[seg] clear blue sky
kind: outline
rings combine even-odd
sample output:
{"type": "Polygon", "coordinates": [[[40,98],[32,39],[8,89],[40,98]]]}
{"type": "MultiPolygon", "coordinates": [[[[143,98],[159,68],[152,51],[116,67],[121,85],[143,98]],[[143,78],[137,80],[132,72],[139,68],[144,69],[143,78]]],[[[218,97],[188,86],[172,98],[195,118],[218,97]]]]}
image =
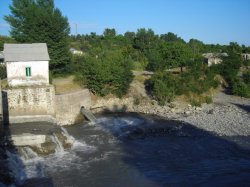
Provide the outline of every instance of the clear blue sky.
{"type": "MultiPolygon", "coordinates": [[[[71,33],[76,34],[75,24],[79,25],[77,31],[80,34],[94,32],[98,34],[102,34],[105,28],[115,28],[117,32],[122,34],[127,31],[137,31],[138,28],[152,28],[157,34],[161,34],[169,32],[173,32],[187,41],[192,38],[198,39],[206,43],[212,43],[227,44],[231,41],[233,41],[250,46],[250,0],[55,0],[55,5],[62,11],[63,15],[67,16],[71,27],[71,33]]],[[[10,13],[8,6],[11,4],[11,0],[0,0],[0,35],[8,35],[9,25],[4,21],[3,16],[10,13]]]]}

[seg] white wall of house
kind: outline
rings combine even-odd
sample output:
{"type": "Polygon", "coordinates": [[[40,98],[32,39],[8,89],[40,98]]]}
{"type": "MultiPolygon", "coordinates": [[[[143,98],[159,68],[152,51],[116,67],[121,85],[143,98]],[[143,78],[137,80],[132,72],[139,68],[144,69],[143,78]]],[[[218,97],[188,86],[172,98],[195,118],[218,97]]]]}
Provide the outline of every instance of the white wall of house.
{"type": "Polygon", "coordinates": [[[208,66],[210,66],[214,64],[218,64],[222,63],[222,59],[218,58],[209,58],[208,61],[208,66]]]}
{"type": "Polygon", "coordinates": [[[48,85],[49,83],[49,62],[47,61],[28,61],[26,62],[7,62],[6,64],[7,68],[7,72],[8,82],[9,86],[20,86],[39,85],[48,85]],[[27,66],[31,68],[31,76],[26,76],[26,70],[27,66]]]}
{"type": "Polygon", "coordinates": [[[245,53],[241,54],[241,55],[244,61],[245,60],[250,60],[250,54],[246,53],[245,53]]]}

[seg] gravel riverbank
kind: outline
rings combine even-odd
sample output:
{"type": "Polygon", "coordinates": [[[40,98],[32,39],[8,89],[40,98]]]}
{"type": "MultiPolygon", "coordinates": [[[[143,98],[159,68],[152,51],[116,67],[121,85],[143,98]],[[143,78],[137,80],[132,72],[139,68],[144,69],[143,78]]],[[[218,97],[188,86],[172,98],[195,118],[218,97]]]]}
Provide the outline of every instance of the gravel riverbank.
{"type": "Polygon", "coordinates": [[[250,99],[246,99],[239,97],[228,95],[222,92],[218,92],[213,98],[214,102],[213,104],[203,104],[202,107],[192,107],[191,105],[180,103],[174,103],[176,107],[166,106],[163,107],[158,105],[155,101],[149,100],[142,101],[138,104],[135,103],[135,99],[131,97],[123,99],[114,98],[108,99],[101,99],[97,100],[92,110],[95,113],[106,111],[118,111],[135,112],[147,114],[152,114],[156,115],[170,119],[179,120],[184,122],[189,123],[201,129],[211,132],[215,133],[222,136],[250,136],[250,99]]]}

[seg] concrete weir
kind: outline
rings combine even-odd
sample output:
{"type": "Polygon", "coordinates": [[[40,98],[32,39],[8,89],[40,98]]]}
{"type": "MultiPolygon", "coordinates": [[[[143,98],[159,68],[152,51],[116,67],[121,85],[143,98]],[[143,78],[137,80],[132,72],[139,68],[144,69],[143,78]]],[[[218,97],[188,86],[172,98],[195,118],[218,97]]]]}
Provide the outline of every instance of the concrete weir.
{"type": "Polygon", "coordinates": [[[35,146],[40,145],[46,142],[46,135],[37,135],[26,133],[25,134],[15,135],[11,135],[11,137],[10,137],[13,143],[13,145],[18,146],[35,146]]]}
{"type": "MultiPolygon", "coordinates": [[[[81,122],[83,119],[80,113],[81,106],[85,106],[85,108],[90,108],[91,104],[91,99],[89,91],[90,90],[84,89],[74,92],[62,94],[55,94],[55,89],[53,85],[47,86],[38,86],[22,87],[10,88],[6,89],[1,92],[3,95],[1,100],[2,102],[3,109],[2,113],[0,107],[0,112],[3,116],[5,124],[23,123],[30,122],[36,122],[43,121],[48,122],[55,123],[59,125],[69,125],[81,122]]],[[[1,93],[0,96],[1,99],[1,93]]]]}

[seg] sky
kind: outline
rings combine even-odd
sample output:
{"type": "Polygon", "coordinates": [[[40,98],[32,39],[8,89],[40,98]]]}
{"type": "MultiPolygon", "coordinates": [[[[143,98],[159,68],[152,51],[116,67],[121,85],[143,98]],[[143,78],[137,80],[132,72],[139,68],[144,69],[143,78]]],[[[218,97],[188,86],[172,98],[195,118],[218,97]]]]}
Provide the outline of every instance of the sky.
{"type": "MultiPolygon", "coordinates": [[[[118,34],[122,34],[129,30],[135,32],[140,28],[150,28],[154,30],[156,34],[164,34],[168,32],[173,32],[188,42],[192,38],[200,40],[207,44],[229,44],[231,41],[250,46],[250,0],[55,0],[55,6],[61,10],[63,15],[67,17],[71,27],[71,34],[87,34],[94,31],[98,34],[102,34],[105,28],[115,28],[118,34]]],[[[3,20],[4,15],[10,14],[9,6],[12,0],[0,0],[0,35],[9,35],[10,26],[3,20]]]]}

